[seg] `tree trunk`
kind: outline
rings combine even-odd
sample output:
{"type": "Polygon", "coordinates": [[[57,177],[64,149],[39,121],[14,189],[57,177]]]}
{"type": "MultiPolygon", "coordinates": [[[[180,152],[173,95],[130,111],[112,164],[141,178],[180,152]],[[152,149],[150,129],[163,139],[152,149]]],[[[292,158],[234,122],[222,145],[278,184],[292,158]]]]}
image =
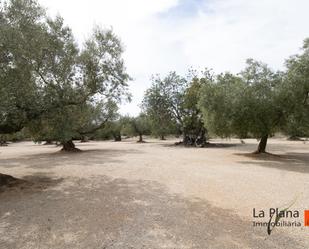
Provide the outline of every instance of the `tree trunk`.
{"type": "Polygon", "coordinates": [[[0,140],[0,146],[8,146],[8,143],[4,140],[0,140]]]}
{"type": "Polygon", "coordinates": [[[68,140],[70,141],[63,142],[62,145],[63,146],[61,150],[61,151],[70,152],[80,152],[81,150],[75,147],[75,145],[72,140],[68,140]]]}
{"type": "Polygon", "coordinates": [[[81,143],[84,143],[89,142],[89,138],[86,136],[82,136],[81,141],[81,143]]]}
{"type": "Polygon", "coordinates": [[[122,139],[120,134],[119,134],[114,134],[114,140],[115,142],[123,140],[122,139]]]}
{"type": "Polygon", "coordinates": [[[193,132],[189,134],[184,134],[183,137],[183,141],[176,144],[182,144],[186,146],[203,147],[207,144],[206,131],[203,127],[202,129],[201,129],[197,132],[193,132]]]}
{"type": "Polygon", "coordinates": [[[137,142],[141,143],[145,142],[143,140],[142,134],[139,134],[139,140],[137,142]]]}
{"type": "Polygon", "coordinates": [[[264,137],[263,135],[259,143],[257,151],[253,152],[256,154],[264,153],[266,152],[266,148],[268,137],[268,135],[264,135],[264,137]]]}
{"type": "Polygon", "coordinates": [[[53,141],[48,139],[47,139],[43,145],[52,145],[53,143],[53,141]]]}
{"type": "Polygon", "coordinates": [[[160,140],[166,140],[164,135],[161,135],[160,138],[160,140]]]}

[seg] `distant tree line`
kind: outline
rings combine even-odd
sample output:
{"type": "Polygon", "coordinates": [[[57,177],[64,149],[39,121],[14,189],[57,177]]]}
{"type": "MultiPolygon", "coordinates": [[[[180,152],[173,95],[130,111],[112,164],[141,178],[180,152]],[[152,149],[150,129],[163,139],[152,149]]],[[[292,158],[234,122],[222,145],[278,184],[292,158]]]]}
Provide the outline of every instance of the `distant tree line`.
{"type": "Polygon", "coordinates": [[[253,137],[260,140],[256,153],[265,153],[268,138],[278,132],[284,133],[293,138],[309,136],[309,38],[304,43],[301,53],[293,56],[286,60],[286,71],[274,71],[264,63],[248,58],[246,68],[236,75],[228,72],[215,75],[208,69],[198,74],[193,71],[189,72],[189,76],[185,78],[178,75],[174,72],[169,73],[165,78],[153,77],[152,86],[146,91],[143,103],[144,110],[148,115],[154,130],[162,136],[170,132],[171,127],[179,131],[183,137],[182,143],[186,145],[204,146],[210,134],[225,138],[230,137],[237,137],[241,138],[253,137]]]}

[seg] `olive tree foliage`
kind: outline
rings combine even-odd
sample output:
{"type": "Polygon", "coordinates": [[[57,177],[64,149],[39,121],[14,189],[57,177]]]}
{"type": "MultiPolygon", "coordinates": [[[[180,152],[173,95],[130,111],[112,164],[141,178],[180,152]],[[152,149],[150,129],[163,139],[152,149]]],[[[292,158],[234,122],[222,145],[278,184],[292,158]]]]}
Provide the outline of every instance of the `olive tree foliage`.
{"type": "Polygon", "coordinates": [[[110,111],[114,109],[110,103],[116,103],[127,97],[127,84],[129,77],[125,69],[123,60],[121,56],[123,51],[121,43],[111,30],[103,30],[95,27],[93,34],[84,44],[81,48],[77,45],[70,28],[64,26],[62,18],[49,19],[42,8],[33,0],[12,0],[2,6],[0,18],[0,92],[2,101],[0,109],[0,133],[9,133],[17,131],[26,126],[35,127],[34,132],[42,130],[65,145],[64,148],[74,147],[71,139],[76,136],[96,129],[95,124],[99,128],[103,125],[97,121],[106,122],[105,114],[111,115],[110,111]],[[90,130],[85,130],[85,126],[92,126],[90,130]],[[100,108],[101,115],[95,115],[100,108]]]}
{"type": "Polygon", "coordinates": [[[0,94],[1,98],[0,111],[0,134],[13,133],[22,129],[29,119],[35,118],[40,111],[40,106],[44,106],[36,83],[35,75],[32,73],[35,67],[33,65],[35,58],[40,57],[37,48],[42,47],[46,36],[44,31],[45,25],[42,21],[44,11],[36,4],[29,1],[13,1],[9,3],[1,3],[0,18],[0,94]]]}
{"type": "Polygon", "coordinates": [[[95,139],[101,139],[105,140],[110,139],[114,139],[115,142],[122,141],[122,135],[128,136],[129,135],[133,135],[132,126],[132,117],[124,116],[117,115],[114,119],[109,120],[103,128],[95,132],[92,137],[95,139]]]}
{"type": "Polygon", "coordinates": [[[110,139],[112,138],[116,142],[122,141],[122,136],[121,134],[123,125],[122,123],[122,119],[117,119],[119,120],[109,121],[105,127],[106,128],[101,129],[101,132],[98,133],[99,136],[104,139],[110,139]]]}
{"type": "Polygon", "coordinates": [[[202,113],[198,105],[198,101],[200,97],[200,92],[203,86],[210,80],[212,80],[212,72],[206,69],[206,70],[202,72],[202,77],[198,77],[198,74],[194,71],[190,71],[189,82],[190,82],[185,92],[183,99],[183,108],[184,112],[183,123],[183,143],[186,145],[190,145],[203,147],[207,141],[206,134],[207,136],[207,130],[203,118],[202,113]]]}
{"type": "Polygon", "coordinates": [[[305,39],[302,49],[302,53],[293,56],[286,60],[286,65],[287,69],[284,78],[284,82],[281,93],[282,95],[282,101],[281,105],[285,106],[286,114],[286,120],[285,125],[283,129],[288,135],[294,138],[297,137],[309,137],[309,39],[305,39]]]}
{"type": "Polygon", "coordinates": [[[248,58],[246,68],[240,74],[236,76],[230,73],[221,74],[216,77],[213,81],[209,81],[202,89],[199,102],[199,105],[202,111],[207,128],[212,132],[222,137],[227,137],[235,135],[241,138],[243,138],[249,135],[261,139],[256,153],[261,153],[265,152],[268,137],[280,129],[284,119],[284,110],[280,103],[281,97],[280,90],[282,83],[282,73],[273,71],[265,64],[248,58]]]}
{"type": "Polygon", "coordinates": [[[197,101],[199,93],[200,87],[204,82],[195,77],[190,76],[186,78],[178,75],[174,72],[170,72],[166,77],[162,78],[159,76],[153,77],[152,81],[152,85],[146,92],[143,103],[144,110],[149,116],[152,124],[157,132],[162,136],[173,130],[183,135],[183,139],[182,143],[186,145],[204,145],[206,141],[205,135],[206,133],[200,111],[197,105],[197,101]]]}
{"type": "Polygon", "coordinates": [[[241,91],[245,86],[241,78],[230,73],[225,73],[216,76],[214,79],[207,81],[201,90],[200,94],[199,103],[198,103],[203,114],[203,118],[209,132],[222,137],[228,137],[232,135],[236,135],[240,137],[245,137],[247,134],[247,130],[246,126],[242,127],[244,115],[238,115],[241,117],[237,119],[234,113],[235,112],[239,113],[241,110],[239,101],[243,92],[241,91]],[[233,109],[237,107],[237,111],[233,109]]]}
{"type": "MultiPolygon", "coordinates": [[[[87,103],[83,105],[75,105],[68,108],[64,107],[63,109],[64,113],[55,113],[49,120],[45,117],[32,121],[28,128],[33,134],[35,141],[59,141],[68,140],[72,146],[70,140],[75,139],[80,139],[84,142],[95,133],[99,130],[108,129],[109,123],[112,122],[118,118],[118,107],[116,103],[112,101],[106,102],[100,101],[102,102],[91,103],[87,103]]],[[[74,146],[70,149],[74,150],[74,146]]]]}
{"type": "Polygon", "coordinates": [[[143,134],[144,135],[150,134],[150,123],[149,118],[146,114],[142,113],[141,113],[136,117],[134,117],[129,120],[129,134],[133,135],[134,136],[138,136],[139,138],[137,142],[142,143],[144,142],[143,138],[143,134]]]}
{"type": "Polygon", "coordinates": [[[147,115],[149,119],[150,126],[152,134],[156,136],[159,136],[161,140],[164,140],[166,135],[170,134],[177,133],[176,128],[176,123],[170,110],[169,105],[167,100],[164,86],[162,81],[158,78],[152,77],[152,85],[145,93],[144,98],[142,104],[142,109],[147,115]]]}
{"type": "Polygon", "coordinates": [[[138,137],[138,141],[136,141],[141,143],[144,142],[143,137],[144,135],[148,135],[151,133],[150,128],[150,124],[149,117],[144,113],[140,113],[137,117],[125,116],[124,116],[120,118],[121,128],[121,134],[127,137],[139,136],[138,137]]]}

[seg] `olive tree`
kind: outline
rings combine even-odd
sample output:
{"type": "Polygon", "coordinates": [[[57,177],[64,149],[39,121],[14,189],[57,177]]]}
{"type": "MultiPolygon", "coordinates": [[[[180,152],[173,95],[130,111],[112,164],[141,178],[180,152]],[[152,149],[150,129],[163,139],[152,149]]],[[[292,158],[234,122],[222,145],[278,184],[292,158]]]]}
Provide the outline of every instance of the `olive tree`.
{"type": "MultiPolygon", "coordinates": [[[[0,133],[7,133],[14,132],[34,122],[38,131],[46,126],[56,139],[63,144],[63,149],[74,149],[73,138],[77,135],[81,135],[81,129],[84,125],[79,122],[87,117],[87,109],[92,108],[101,102],[108,103],[112,102],[117,103],[127,96],[127,84],[129,77],[125,69],[123,60],[121,56],[123,51],[121,43],[111,30],[103,30],[96,27],[91,37],[86,41],[82,47],[78,46],[70,28],[64,26],[62,18],[58,17],[51,19],[47,17],[43,9],[35,1],[27,0],[12,0],[7,4],[1,10],[0,43],[1,66],[0,71],[1,82],[0,93],[3,98],[3,104],[0,109],[0,133]],[[42,124],[41,128],[37,124],[42,124]]],[[[97,124],[99,129],[102,124],[97,124]]]]}
{"type": "Polygon", "coordinates": [[[37,59],[42,58],[47,50],[44,46],[47,36],[47,21],[44,20],[45,16],[44,10],[36,3],[32,1],[13,0],[9,2],[0,3],[0,94],[1,98],[0,113],[0,134],[7,134],[14,133],[21,130],[25,126],[29,120],[38,116],[43,109],[48,107],[43,105],[42,96],[43,86],[39,85],[37,74],[34,73],[38,67],[37,59]]]}
{"type": "Polygon", "coordinates": [[[94,133],[92,137],[95,139],[112,139],[116,142],[122,141],[122,135],[128,135],[132,133],[132,118],[127,116],[122,116],[118,115],[114,118],[107,122],[105,126],[94,133]]]}
{"type": "Polygon", "coordinates": [[[153,81],[152,85],[145,93],[144,98],[142,104],[142,108],[149,118],[150,126],[153,135],[159,136],[161,140],[164,140],[166,135],[176,133],[175,128],[176,130],[176,123],[171,112],[170,111],[169,106],[164,89],[163,83],[157,78],[153,77],[152,79],[153,81]]]}
{"type": "Polygon", "coordinates": [[[207,141],[206,134],[207,136],[207,130],[203,118],[202,113],[198,105],[199,95],[200,97],[200,92],[202,88],[208,81],[212,79],[212,75],[210,71],[205,70],[202,77],[199,77],[195,74],[191,75],[189,84],[185,92],[183,99],[183,107],[184,111],[183,124],[183,143],[186,145],[190,145],[204,147],[207,141]]]}
{"type": "Polygon", "coordinates": [[[156,130],[161,129],[161,134],[168,132],[168,128],[172,126],[176,133],[182,134],[183,138],[182,143],[186,145],[197,145],[197,143],[202,146],[206,143],[206,139],[205,135],[206,133],[200,111],[197,105],[197,102],[200,88],[203,84],[204,80],[199,80],[196,76],[182,77],[178,75],[174,72],[170,72],[166,77],[162,78],[159,76],[154,77],[152,86],[146,92],[144,99],[143,106],[145,110],[149,114],[151,121],[157,125],[156,130]]]}
{"type": "Polygon", "coordinates": [[[247,66],[238,76],[228,73],[218,75],[215,80],[209,82],[203,88],[200,97],[199,104],[204,116],[206,126],[214,133],[222,137],[226,137],[234,135],[243,138],[250,135],[261,140],[255,153],[265,153],[268,137],[278,131],[284,119],[284,111],[283,107],[279,105],[280,101],[280,87],[282,84],[282,73],[272,71],[266,64],[250,59],[247,62],[247,66]]]}
{"type": "Polygon", "coordinates": [[[137,116],[138,117],[133,117],[131,120],[131,127],[132,135],[140,137],[139,138],[137,142],[142,143],[144,142],[143,137],[143,135],[146,135],[150,133],[150,124],[149,119],[147,115],[143,113],[142,113],[137,116]]]}
{"type": "Polygon", "coordinates": [[[286,64],[287,70],[284,76],[284,82],[281,93],[282,95],[282,100],[281,105],[285,106],[286,112],[286,121],[285,125],[283,129],[286,133],[292,137],[309,136],[309,68],[309,39],[306,39],[302,48],[302,53],[293,56],[286,60],[286,64]]]}

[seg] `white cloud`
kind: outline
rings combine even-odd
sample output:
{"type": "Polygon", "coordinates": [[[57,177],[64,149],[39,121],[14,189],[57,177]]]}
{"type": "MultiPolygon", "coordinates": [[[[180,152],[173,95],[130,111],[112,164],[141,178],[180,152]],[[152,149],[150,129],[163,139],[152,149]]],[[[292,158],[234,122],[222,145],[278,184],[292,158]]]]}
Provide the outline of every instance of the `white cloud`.
{"type": "Polygon", "coordinates": [[[246,58],[250,57],[265,61],[276,69],[282,68],[284,59],[297,52],[304,38],[309,36],[309,17],[308,13],[309,5],[309,0],[261,0],[257,1],[239,0],[158,0],[154,1],[140,0],[90,0],[86,1],[80,0],[73,1],[57,0],[39,0],[43,5],[49,8],[49,12],[53,15],[59,13],[72,28],[77,37],[81,41],[91,33],[92,27],[96,24],[109,27],[113,26],[114,30],[124,43],[126,51],[124,55],[128,71],[134,80],[131,84],[131,88],[134,98],[133,102],[122,107],[122,113],[137,114],[139,110],[137,106],[140,102],[144,92],[150,83],[149,79],[151,75],[157,73],[164,74],[171,70],[176,70],[183,75],[191,65],[198,69],[206,67],[212,68],[217,72],[229,70],[233,72],[237,72],[242,69],[246,58]]]}

